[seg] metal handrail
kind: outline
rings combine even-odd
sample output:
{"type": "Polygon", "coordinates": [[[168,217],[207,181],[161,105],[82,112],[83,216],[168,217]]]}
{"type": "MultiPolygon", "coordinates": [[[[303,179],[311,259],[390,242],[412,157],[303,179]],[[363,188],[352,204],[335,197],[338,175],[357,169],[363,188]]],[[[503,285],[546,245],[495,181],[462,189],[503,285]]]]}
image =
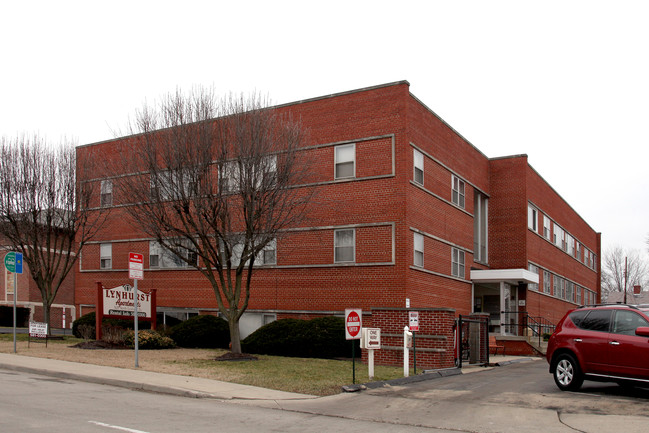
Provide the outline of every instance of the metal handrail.
{"type": "Polygon", "coordinates": [[[518,318],[522,314],[522,323],[515,322],[513,323],[502,323],[501,326],[510,327],[514,327],[519,330],[518,335],[521,335],[523,330],[527,329],[531,331],[533,337],[537,337],[539,346],[541,345],[541,341],[543,334],[552,334],[557,326],[554,323],[548,319],[540,316],[532,316],[526,311],[503,311],[500,313],[511,314],[516,314],[518,318]]]}

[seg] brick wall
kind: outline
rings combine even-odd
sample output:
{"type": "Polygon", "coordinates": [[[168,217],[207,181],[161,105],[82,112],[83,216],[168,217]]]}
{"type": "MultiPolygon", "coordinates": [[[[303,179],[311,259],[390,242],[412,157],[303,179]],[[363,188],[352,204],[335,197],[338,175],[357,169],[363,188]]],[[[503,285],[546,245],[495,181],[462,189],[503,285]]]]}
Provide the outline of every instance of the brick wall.
{"type": "MultiPolygon", "coordinates": [[[[415,350],[410,349],[410,366],[414,367],[414,357],[416,352],[417,369],[430,369],[450,368],[455,366],[454,343],[455,310],[441,308],[439,309],[418,309],[420,330],[415,333],[415,350]]],[[[363,317],[363,327],[381,328],[381,349],[375,351],[374,359],[376,365],[389,365],[396,366],[403,365],[403,337],[404,327],[409,325],[409,309],[401,308],[372,308],[370,317],[363,317]]],[[[367,363],[367,351],[363,350],[363,361],[367,363]]]]}

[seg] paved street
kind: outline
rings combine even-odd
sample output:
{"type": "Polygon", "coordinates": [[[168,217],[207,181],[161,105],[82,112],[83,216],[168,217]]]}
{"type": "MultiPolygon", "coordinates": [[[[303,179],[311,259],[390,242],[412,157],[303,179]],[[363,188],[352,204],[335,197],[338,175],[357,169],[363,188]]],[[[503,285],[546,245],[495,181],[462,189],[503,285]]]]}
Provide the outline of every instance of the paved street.
{"type": "Polygon", "coordinates": [[[229,433],[242,432],[304,432],[343,431],[388,433],[407,432],[422,432],[428,429],[409,426],[401,426],[371,421],[346,419],[334,416],[316,415],[258,407],[251,407],[209,398],[190,398],[136,391],[128,389],[37,375],[29,373],[0,370],[0,432],[47,433],[95,432],[99,433],[122,432],[138,433],[219,432],[229,433]]]}
{"type": "Polygon", "coordinates": [[[582,391],[576,393],[559,391],[547,369],[547,362],[540,360],[516,363],[487,370],[479,369],[474,373],[437,379],[395,387],[386,387],[353,394],[344,394],[311,401],[282,401],[278,403],[282,408],[361,419],[471,432],[508,432],[517,433],[522,431],[565,432],[613,432],[623,422],[625,433],[646,432],[649,421],[647,406],[649,399],[649,391],[645,389],[624,389],[615,384],[606,384],[586,382],[582,391]]]}
{"type": "Polygon", "coordinates": [[[649,419],[649,389],[623,388],[617,385],[586,382],[580,392],[561,392],[555,385],[544,360],[520,360],[496,368],[466,367],[461,374],[397,386],[388,386],[319,398],[203,379],[10,355],[3,355],[0,371],[0,431],[99,432],[120,431],[139,432],[276,431],[330,431],[417,432],[421,431],[498,433],[517,432],[612,432],[624,425],[624,433],[645,432],[649,419]]]}

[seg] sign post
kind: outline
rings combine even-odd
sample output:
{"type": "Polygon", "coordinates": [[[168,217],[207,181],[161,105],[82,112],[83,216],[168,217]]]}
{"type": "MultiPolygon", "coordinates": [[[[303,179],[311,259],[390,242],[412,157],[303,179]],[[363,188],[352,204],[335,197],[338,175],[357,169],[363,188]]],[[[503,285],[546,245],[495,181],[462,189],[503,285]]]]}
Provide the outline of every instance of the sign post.
{"type": "Polygon", "coordinates": [[[136,253],[129,253],[129,278],[134,280],[134,298],[133,296],[134,304],[134,341],[135,363],[135,368],[139,367],[138,357],[139,353],[139,329],[138,306],[139,301],[138,284],[138,280],[143,279],[143,255],[136,253]]]}
{"type": "Polygon", "coordinates": [[[416,352],[416,345],[415,336],[417,331],[419,331],[419,316],[418,311],[409,311],[409,329],[412,333],[413,345],[412,343],[413,351],[413,360],[414,374],[417,375],[416,352]]]}
{"type": "Polygon", "coordinates": [[[17,274],[23,274],[23,254],[18,252],[10,252],[5,255],[4,262],[6,268],[9,272],[13,273],[14,279],[13,308],[13,333],[14,353],[18,352],[17,351],[16,346],[16,327],[17,315],[16,311],[17,297],[17,274]]]}
{"type": "Polygon", "coordinates": [[[380,349],[380,328],[362,328],[361,348],[368,350],[368,375],[370,380],[373,380],[374,376],[374,350],[380,349]]]}
{"type": "MultiPolygon", "coordinates": [[[[345,309],[345,332],[346,340],[355,340],[361,338],[362,318],[362,309],[345,309]]],[[[356,343],[352,342],[353,380],[353,384],[355,384],[355,344],[356,343]]]]}

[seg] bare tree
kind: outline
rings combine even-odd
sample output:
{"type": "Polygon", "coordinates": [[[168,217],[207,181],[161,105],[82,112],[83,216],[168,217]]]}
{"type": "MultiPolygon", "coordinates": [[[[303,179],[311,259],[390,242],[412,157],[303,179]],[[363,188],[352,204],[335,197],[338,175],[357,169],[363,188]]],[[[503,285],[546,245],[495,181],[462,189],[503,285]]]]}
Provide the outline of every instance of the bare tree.
{"type": "Polygon", "coordinates": [[[130,175],[122,177],[117,184],[124,197],[130,197],[132,202],[127,208],[136,223],[163,248],[188,265],[198,270],[208,281],[214,292],[219,310],[228,321],[233,353],[241,353],[239,320],[248,307],[254,264],[274,259],[271,247],[287,228],[294,226],[303,218],[312,192],[306,188],[298,188],[308,169],[300,148],[304,141],[304,133],[299,123],[271,108],[259,96],[218,98],[208,89],[198,89],[187,95],[177,92],[138,112],[130,128],[132,153],[130,175]]]}
{"type": "Polygon", "coordinates": [[[85,163],[77,163],[74,143],[65,140],[52,146],[38,136],[29,137],[21,136],[14,139],[3,137],[0,143],[0,235],[6,240],[8,249],[22,253],[30,274],[41,293],[45,322],[49,324],[51,307],[61,286],[77,260],[81,249],[93,236],[104,220],[105,212],[94,212],[91,217],[88,209],[92,191],[88,188],[78,190],[75,183],[77,171],[93,170],[85,163]]]}
{"type": "Polygon", "coordinates": [[[603,297],[607,297],[611,292],[624,292],[626,286],[627,291],[635,285],[646,287],[649,282],[649,264],[638,251],[632,250],[626,250],[618,246],[616,246],[605,252],[602,265],[602,285],[603,297]],[[625,269],[626,271],[626,280],[625,277],[625,269]]]}

